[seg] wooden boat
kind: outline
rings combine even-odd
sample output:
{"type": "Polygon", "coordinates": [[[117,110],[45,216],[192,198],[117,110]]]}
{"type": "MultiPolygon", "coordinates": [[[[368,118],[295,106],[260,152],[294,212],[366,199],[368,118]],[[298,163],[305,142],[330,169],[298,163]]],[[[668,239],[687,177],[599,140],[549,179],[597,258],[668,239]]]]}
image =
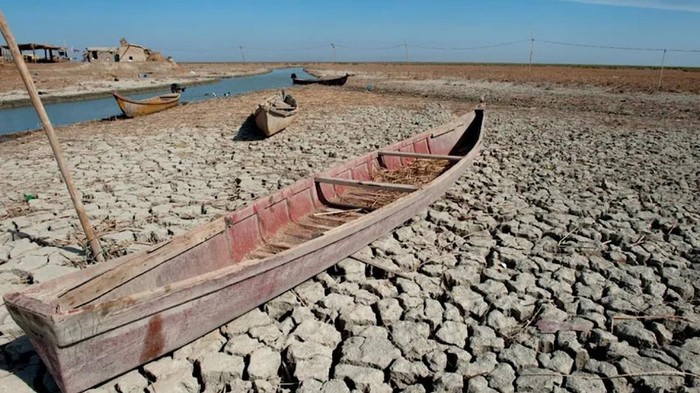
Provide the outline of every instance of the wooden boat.
{"type": "Polygon", "coordinates": [[[291,74],[293,84],[303,85],[316,84],[326,85],[333,86],[341,86],[345,84],[347,80],[350,75],[348,74],[341,77],[336,78],[318,79],[313,80],[311,79],[298,79],[296,74],[291,74]]]}
{"type": "Polygon", "coordinates": [[[288,127],[296,118],[298,111],[297,101],[291,96],[282,91],[281,95],[276,95],[268,98],[259,105],[254,114],[257,127],[268,137],[288,127]]]}
{"type": "Polygon", "coordinates": [[[79,392],[136,367],[186,344],[290,289],[356,252],[410,218],[441,196],[468,168],[481,146],[484,110],[478,109],[433,130],[407,139],[297,182],[226,216],[144,251],[109,261],[5,295],[5,303],[14,320],[20,325],[64,393],[79,392]]]}
{"type": "Polygon", "coordinates": [[[112,92],[113,95],[122,111],[126,117],[133,117],[145,115],[161,111],[177,106],[181,95],[178,93],[167,94],[154,97],[143,100],[134,100],[123,96],[116,92],[112,92]]]}

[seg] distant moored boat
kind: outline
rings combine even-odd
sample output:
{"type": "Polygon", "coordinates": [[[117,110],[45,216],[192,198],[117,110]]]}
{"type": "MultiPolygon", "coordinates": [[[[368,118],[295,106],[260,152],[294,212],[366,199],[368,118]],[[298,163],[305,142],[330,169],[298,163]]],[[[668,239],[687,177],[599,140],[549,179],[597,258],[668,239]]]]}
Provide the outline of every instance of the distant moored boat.
{"type": "Polygon", "coordinates": [[[151,114],[157,112],[177,106],[181,95],[178,93],[167,94],[154,97],[143,100],[134,100],[123,96],[116,92],[112,93],[120,108],[126,117],[133,117],[151,114]]]}
{"type": "Polygon", "coordinates": [[[282,91],[282,95],[276,95],[268,98],[259,105],[254,114],[257,127],[268,137],[288,127],[295,119],[297,114],[298,108],[296,100],[291,96],[282,91]]]}
{"type": "Polygon", "coordinates": [[[296,74],[292,74],[291,77],[294,84],[304,85],[313,84],[317,84],[335,86],[341,86],[345,84],[347,80],[350,75],[346,73],[344,76],[336,78],[318,79],[314,80],[310,79],[298,79],[296,74]]]}

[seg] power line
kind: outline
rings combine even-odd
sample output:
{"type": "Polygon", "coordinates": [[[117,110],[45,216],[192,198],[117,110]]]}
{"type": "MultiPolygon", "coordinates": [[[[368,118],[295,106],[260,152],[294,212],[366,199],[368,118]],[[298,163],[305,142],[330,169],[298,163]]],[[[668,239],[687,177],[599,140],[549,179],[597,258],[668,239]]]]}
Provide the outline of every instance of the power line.
{"type": "Polygon", "coordinates": [[[323,45],[312,46],[308,47],[296,48],[266,48],[254,47],[244,46],[245,50],[260,51],[300,51],[313,50],[318,49],[327,48],[327,44],[323,44],[323,45]]]}
{"type": "MultiPolygon", "coordinates": [[[[403,48],[406,50],[410,48],[429,50],[452,51],[460,51],[475,50],[509,46],[530,42],[533,47],[536,39],[533,37],[527,39],[490,44],[477,46],[461,47],[443,47],[411,44],[407,42],[391,45],[379,47],[372,47],[354,46],[338,44],[330,44],[334,48],[358,51],[382,51],[403,48]]],[[[328,43],[311,46],[291,48],[287,47],[272,48],[272,47],[238,45],[234,46],[183,48],[165,48],[160,50],[171,52],[198,52],[219,51],[224,52],[244,48],[248,51],[261,52],[284,52],[305,51],[323,49],[327,49],[328,43]]],[[[600,45],[547,40],[536,40],[538,42],[546,44],[575,47],[616,50],[635,51],[658,52],[671,52],[700,53],[700,49],[656,48],[600,45]]]]}
{"type": "Polygon", "coordinates": [[[521,40],[487,45],[480,46],[464,47],[455,47],[451,48],[445,47],[434,47],[408,44],[409,47],[424,49],[437,50],[450,50],[454,51],[461,50],[471,50],[482,49],[507,46],[518,44],[526,42],[530,42],[530,39],[525,40],[521,40]]]}
{"type": "Polygon", "coordinates": [[[543,40],[540,40],[540,42],[557,45],[579,47],[593,48],[604,49],[623,50],[638,51],[647,51],[662,52],[666,51],[671,52],[683,52],[700,53],[700,50],[688,49],[675,49],[653,48],[628,47],[616,46],[595,45],[591,44],[571,43],[566,42],[543,40]]]}
{"type": "Polygon", "coordinates": [[[386,50],[400,48],[404,47],[404,44],[400,44],[391,46],[381,47],[355,47],[343,45],[336,44],[335,47],[340,48],[352,50],[386,50]]]}

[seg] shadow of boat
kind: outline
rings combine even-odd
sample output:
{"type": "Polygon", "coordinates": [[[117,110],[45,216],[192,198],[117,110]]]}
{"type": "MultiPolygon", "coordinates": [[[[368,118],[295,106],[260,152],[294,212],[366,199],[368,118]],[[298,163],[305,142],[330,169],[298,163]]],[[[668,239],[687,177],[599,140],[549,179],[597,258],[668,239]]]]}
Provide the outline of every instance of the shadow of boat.
{"type": "Polygon", "coordinates": [[[233,139],[235,141],[256,141],[265,139],[265,137],[261,131],[258,128],[255,122],[255,116],[251,113],[246,119],[240,127],[233,139]]]}
{"type": "MultiPolygon", "coordinates": [[[[8,373],[14,376],[26,384],[27,388],[37,392],[50,393],[62,393],[45,365],[41,360],[38,354],[33,347],[29,339],[26,335],[22,335],[7,343],[0,347],[0,353],[5,357],[6,361],[0,361],[0,371],[8,373]]],[[[19,387],[17,383],[13,383],[12,387],[19,387]]]]}

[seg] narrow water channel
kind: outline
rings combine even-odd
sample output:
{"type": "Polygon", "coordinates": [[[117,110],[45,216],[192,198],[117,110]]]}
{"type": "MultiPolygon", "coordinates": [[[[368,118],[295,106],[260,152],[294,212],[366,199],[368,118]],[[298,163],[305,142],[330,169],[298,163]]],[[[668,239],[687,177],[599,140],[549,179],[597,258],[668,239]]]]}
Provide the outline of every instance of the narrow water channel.
{"type": "MultiPolygon", "coordinates": [[[[245,77],[226,78],[213,83],[194,85],[183,85],[187,88],[182,94],[180,102],[192,102],[221,97],[228,93],[233,95],[268,89],[288,87],[292,85],[291,74],[295,73],[302,78],[314,78],[299,68],[283,68],[264,74],[245,77]]],[[[85,121],[107,118],[120,115],[121,112],[115,100],[111,96],[106,98],[48,104],[45,107],[53,126],[65,125],[85,121]]],[[[32,106],[14,108],[0,109],[0,135],[6,135],[18,132],[40,128],[41,124],[35,110],[32,106]]],[[[155,91],[136,95],[124,94],[129,97],[140,99],[170,92],[167,87],[160,91],[155,91]]]]}

